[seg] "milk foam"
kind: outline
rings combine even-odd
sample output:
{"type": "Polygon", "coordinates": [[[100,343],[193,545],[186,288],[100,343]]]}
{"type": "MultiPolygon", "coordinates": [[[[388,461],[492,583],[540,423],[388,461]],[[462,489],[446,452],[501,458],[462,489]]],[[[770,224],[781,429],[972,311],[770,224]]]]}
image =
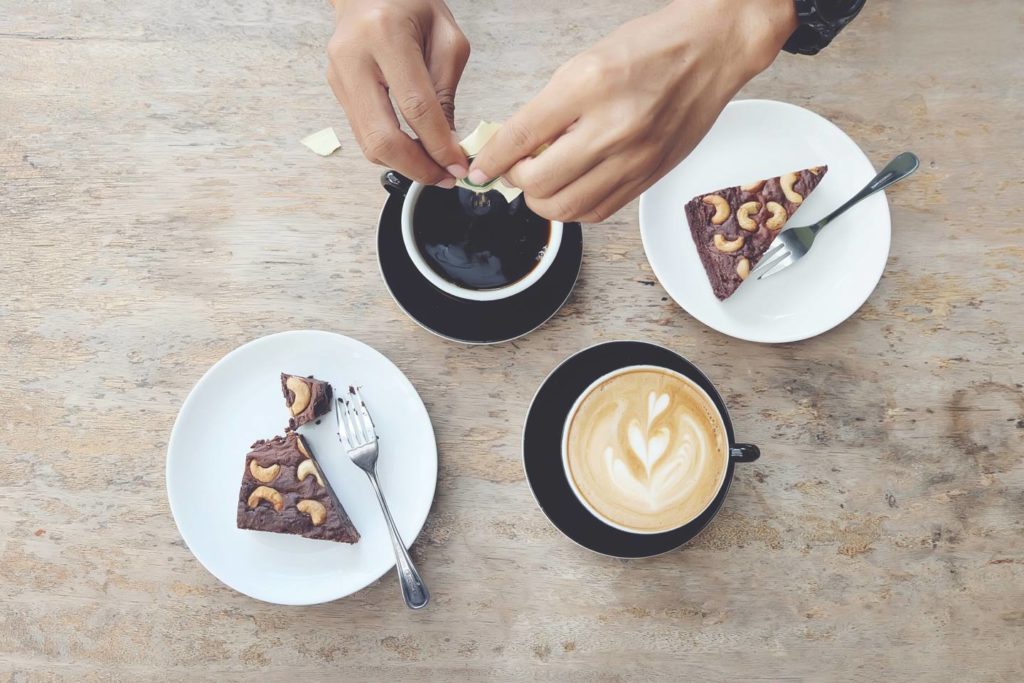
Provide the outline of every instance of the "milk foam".
{"type": "Polygon", "coordinates": [[[574,484],[586,502],[601,516],[621,526],[647,532],[667,530],[689,522],[704,510],[717,493],[724,475],[727,453],[724,427],[716,409],[704,393],[689,381],[672,373],[651,369],[635,369],[613,376],[592,389],[580,402],[570,423],[566,443],[567,464],[574,484]]]}

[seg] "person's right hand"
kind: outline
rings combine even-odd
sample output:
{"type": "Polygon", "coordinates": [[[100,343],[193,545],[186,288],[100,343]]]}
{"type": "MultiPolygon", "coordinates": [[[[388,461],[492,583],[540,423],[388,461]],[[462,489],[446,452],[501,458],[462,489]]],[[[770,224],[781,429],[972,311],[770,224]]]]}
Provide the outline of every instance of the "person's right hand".
{"type": "Polygon", "coordinates": [[[328,82],[347,115],[354,134],[365,156],[372,162],[387,166],[417,181],[449,188],[454,186],[455,179],[466,176],[468,161],[453,132],[455,91],[470,53],[469,43],[442,0],[336,0],[336,28],[328,48],[329,61],[328,82]],[[403,117],[419,138],[414,139],[402,131],[389,97],[389,90],[403,117]]]}

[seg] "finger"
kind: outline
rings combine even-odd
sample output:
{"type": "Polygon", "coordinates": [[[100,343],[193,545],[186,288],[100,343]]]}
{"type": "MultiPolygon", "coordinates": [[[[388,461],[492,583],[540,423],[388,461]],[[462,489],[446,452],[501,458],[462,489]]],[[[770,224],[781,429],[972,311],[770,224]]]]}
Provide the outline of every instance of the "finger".
{"type": "Polygon", "coordinates": [[[597,137],[584,127],[575,127],[559,137],[538,155],[521,160],[503,175],[510,184],[523,190],[531,196],[539,198],[551,197],[566,186],[579,179],[604,160],[601,147],[595,143],[597,137]]]}
{"type": "Polygon", "coordinates": [[[623,186],[578,218],[579,221],[587,223],[599,223],[611,217],[621,209],[645,192],[672,169],[671,165],[665,167],[661,167],[643,179],[637,179],[633,182],[623,186]]]}
{"type": "Polygon", "coordinates": [[[674,167],[662,161],[660,166],[652,172],[645,174],[635,174],[632,181],[623,184],[608,196],[601,200],[598,204],[579,216],[576,220],[586,223],[599,223],[611,217],[642,194],[653,185],[664,175],[674,167]]]}
{"type": "Polygon", "coordinates": [[[631,183],[617,188],[611,195],[604,198],[595,206],[578,216],[577,221],[588,224],[595,224],[600,223],[612,217],[631,202],[642,194],[646,187],[641,184],[631,183]]]}
{"type": "Polygon", "coordinates": [[[551,197],[546,198],[526,196],[527,205],[536,213],[546,218],[565,222],[576,221],[595,223],[605,220],[640,194],[640,188],[647,180],[646,176],[632,177],[622,171],[626,164],[619,154],[602,162],[581,178],[568,185],[551,197]]]}
{"type": "Polygon", "coordinates": [[[378,58],[382,72],[402,116],[417,135],[428,155],[443,168],[464,169],[469,162],[460,148],[439,101],[434,83],[427,69],[421,48],[411,41],[404,41],[399,45],[382,51],[378,58]]]}
{"type": "Polygon", "coordinates": [[[462,32],[453,26],[445,25],[441,31],[436,32],[431,43],[431,50],[428,60],[428,69],[440,105],[450,128],[454,130],[455,126],[454,115],[456,90],[470,55],[470,43],[462,32]]]}
{"type": "Polygon", "coordinates": [[[387,166],[421,183],[453,186],[454,180],[446,171],[435,163],[418,143],[401,130],[387,93],[378,80],[367,70],[352,70],[347,77],[349,81],[345,84],[334,71],[329,72],[328,81],[349,120],[355,136],[364,154],[371,162],[387,166]]]}
{"type": "Polygon", "coordinates": [[[481,185],[505,173],[521,160],[533,154],[538,148],[554,139],[568,128],[576,119],[575,110],[566,105],[564,94],[555,93],[550,84],[511,117],[491,139],[475,158],[470,168],[469,182],[481,185]]]}

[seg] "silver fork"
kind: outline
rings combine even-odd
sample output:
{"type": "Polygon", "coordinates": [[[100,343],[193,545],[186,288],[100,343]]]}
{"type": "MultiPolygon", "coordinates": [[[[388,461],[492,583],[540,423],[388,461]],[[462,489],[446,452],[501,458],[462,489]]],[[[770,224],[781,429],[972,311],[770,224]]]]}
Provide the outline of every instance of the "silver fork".
{"type": "Polygon", "coordinates": [[[784,228],[767,251],[763,254],[759,263],[750,273],[750,277],[761,279],[777,274],[795,263],[809,251],[818,233],[835,218],[865,198],[912,174],[919,167],[919,160],[913,153],[905,152],[896,157],[856,195],[837,209],[813,225],[807,226],[784,228]]]}
{"type": "Polygon", "coordinates": [[[339,439],[353,462],[366,473],[376,494],[388,527],[396,561],[396,567],[404,599],[409,608],[418,609],[425,607],[429,601],[429,592],[413,563],[400,536],[379,485],[376,473],[376,466],[379,452],[378,440],[372,420],[358,389],[350,387],[348,397],[338,397],[335,404],[335,413],[339,439]]]}

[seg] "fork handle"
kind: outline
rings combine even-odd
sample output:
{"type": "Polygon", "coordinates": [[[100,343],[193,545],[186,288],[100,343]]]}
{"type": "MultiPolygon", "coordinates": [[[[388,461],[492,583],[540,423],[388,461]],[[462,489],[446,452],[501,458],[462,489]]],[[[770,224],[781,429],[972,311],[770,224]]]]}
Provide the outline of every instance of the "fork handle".
{"type": "Polygon", "coordinates": [[[366,472],[376,494],[387,524],[396,560],[396,568],[404,599],[408,607],[412,609],[420,609],[426,606],[430,597],[429,592],[412,561],[400,536],[381,490],[375,472],[366,472]]]}
{"type": "Polygon", "coordinates": [[[816,233],[822,229],[835,218],[865,198],[907,177],[916,171],[919,166],[919,158],[911,152],[904,152],[893,159],[859,192],[848,201],[814,225],[811,229],[816,233]]]}

